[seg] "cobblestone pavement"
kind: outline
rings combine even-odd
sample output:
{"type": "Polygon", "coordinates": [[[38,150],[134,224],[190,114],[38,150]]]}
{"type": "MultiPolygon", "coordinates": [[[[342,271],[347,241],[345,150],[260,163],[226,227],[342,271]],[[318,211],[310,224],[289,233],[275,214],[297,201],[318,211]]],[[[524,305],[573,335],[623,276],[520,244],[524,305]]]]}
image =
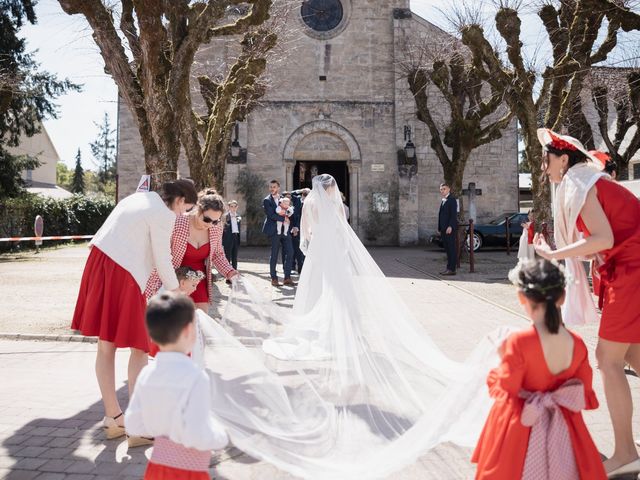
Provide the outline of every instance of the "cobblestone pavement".
{"type": "MultiPolygon", "coordinates": [[[[151,450],[142,448],[127,450],[125,441],[104,440],[99,424],[102,414],[100,399],[93,371],[95,344],[78,342],[10,340],[11,335],[0,341],[2,384],[0,391],[0,479],[126,479],[140,478],[151,450]]],[[[437,344],[452,357],[462,359],[471,351],[478,338],[500,325],[526,326],[526,320],[518,310],[513,289],[506,281],[506,273],[516,259],[501,252],[488,252],[478,255],[477,274],[468,274],[463,264],[458,276],[443,281],[435,277],[444,264],[443,252],[418,249],[380,248],[371,251],[382,269],[437,344]]],[[[6,333],[5,303],[16,301],[9,295],[22,281],[25,288],[19,293],[24,302],[39,302],[23,313],[30,332],[37,333],[30,327],[39,323],[53,327],[44,332],[73,333],[64,329],[71,314],[86,253],[85,249],[72,247],[44,253],[52,257],[50,272],[46,258],[40,257],[33,261],[26,256],[15,262],[0,258],[0,333],[6,333]],[[64,269],[65,289],[50,285],[56,269],[64,269]],[[58,324],[40,320],[50,312],[58,320],[58,324]]],[[[472,478],[474,469],[468,460],[471,451],[451,445],[441,445],[423,456],[412,465],[388,478],[393,480],[428,479],[448,480],[472,478]]],[[[293,477],[231,448],[216,455],[214,479],[289,479],[293,477]]],[[[266,249],[243,249],[240,268],[264,293],[280,303],[291,303],[294,290],[270,288],[266,249]]],[[[600,379],[596,372],[595,387],[602,404],[599,410],[585,413],[585,417],[597,445],[604,455],[612,452],[612,435],[600,379]]],[[[122,403],[126,404],[126,351],[119,351],[116,357],[117,384],[122,403]]],[[[217,300],[211,312],[215,316],[223,307],[228,288],[223,282],[217,282],[215,295],[217,300]]],[[[592,354],[597,330],[593,325],[577,329],[587,342],[592,354]]],[[[637,378],[631,378],[634,399],[639,399],[640,387],[637,378]]]]}

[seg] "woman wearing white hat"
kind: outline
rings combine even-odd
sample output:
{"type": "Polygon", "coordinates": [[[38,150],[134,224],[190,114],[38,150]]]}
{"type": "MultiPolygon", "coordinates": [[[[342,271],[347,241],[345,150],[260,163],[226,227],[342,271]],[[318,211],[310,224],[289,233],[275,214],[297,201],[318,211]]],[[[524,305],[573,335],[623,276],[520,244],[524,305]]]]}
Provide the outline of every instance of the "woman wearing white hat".
{"type": "Polygon", "coordinates": [[[567,297],[563,311],[564,321],[570,325],[598,318],[580,260],[594,259],[601,277],[599,288],[599,302],[602,312],[596,354],[614,431],[615,443],[614,453],[604,464],[609,477],[640,471],[640,464],[632,433],[632,401],[629,385],[624,372],[624,363],[628,363],[640,373],[640,222],[640,201],[598,168],[599,161],[586,150],[580,142],[572,137],[559,135],[548,129],[538,129],[538,137],[544,148],[543,170],[551,182],[558,184],[555,203],[554,233],[557,250],[552,250],[541,234],[537,234],[534,242],[537,253],[547,259],[566,260],[567,269],[576,279],[567,291],[567,297]]]}

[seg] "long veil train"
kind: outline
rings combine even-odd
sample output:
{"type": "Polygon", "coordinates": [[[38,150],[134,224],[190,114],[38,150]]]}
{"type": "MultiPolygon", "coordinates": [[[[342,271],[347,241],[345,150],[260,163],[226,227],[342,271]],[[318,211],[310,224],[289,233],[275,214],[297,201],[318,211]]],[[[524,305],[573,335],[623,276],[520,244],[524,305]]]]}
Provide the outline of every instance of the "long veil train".
{"type": "Polygon", "coordinates": [[[449,440],[465,447],[474,445],[491,404],[485,384],[486,372],[498,363],[497,345],[506,332],[496,332],[482,340],[464,363],[451,360],[435,345],[395,291],[345,220],[340,194],[332,176],[323,175],[313,178],[313,188],[304,205],[301,242],[307,253],[293,309],[281,307],[261,296],[246,278],[236,281],[220,326],[204,314],[199,318],[204,339],[204,358],[212,383],[214,413],[225,425],[234,444],[243,451],[300,477],[319,479],[356,479],[381,478],[409,464],[435,445],[449,440]]]}

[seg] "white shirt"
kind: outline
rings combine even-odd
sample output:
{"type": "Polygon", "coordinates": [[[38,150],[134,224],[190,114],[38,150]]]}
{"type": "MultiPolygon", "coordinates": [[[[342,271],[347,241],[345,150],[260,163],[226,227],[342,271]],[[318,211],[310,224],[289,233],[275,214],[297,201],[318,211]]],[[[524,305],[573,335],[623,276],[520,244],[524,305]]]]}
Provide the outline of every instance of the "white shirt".
{"type": "Polygon", "coordinates": [[[90,242],[97,247],[111,259],[130,273],[138,284],[142,293],[145,289],[147,282],[154,268],[158,271],[161,280],[166,289],[171,290],[178,288],[179,284],[171,260],[171,250],[170,241],[176,218],[175,213],[169,209],[159,195],[154,192],[140,192],[130,195],[119,202],[90,242]]]}
{"type": "Polygon", "coordinates": [[[239,231],[237,219],[236,215],[230,214],[231,225],[231,229],[232,233],[239,233],[239,231]]]}
{"type": "Polygon", "coordinates": [[[144,367],[137,379],[133,395],[125,414],[125,427],[128,434],[138,436],[158,437],[163,436],[183,446],[203,451],[222,449],[228,444],[228,437],[222,426],[213,416],[211,410],[211,397],[209,376],[185,354],[174,352],[159,352],[154,361],[144,367]]]}

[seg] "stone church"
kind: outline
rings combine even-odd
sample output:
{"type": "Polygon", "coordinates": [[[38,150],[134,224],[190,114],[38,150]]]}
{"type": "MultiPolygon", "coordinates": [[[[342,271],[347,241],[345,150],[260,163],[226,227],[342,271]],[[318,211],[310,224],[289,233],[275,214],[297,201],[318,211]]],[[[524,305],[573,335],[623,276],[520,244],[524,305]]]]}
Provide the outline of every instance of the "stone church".
{"type": "MultiPolygon", "coordinates": [[[[241,214],[245,208],[244,199],[236,193],[236,177],[244,168],[264,178],[264,196],[268,193],[268,180],[279,179],[284,191],[309,186],[313,175],[327,172],[335,177],[350,209],[351,225],[365,243],[383,245],[409,245],[427,242],[437,229],[437,213],[440,202],[438,187],[443,178],[443,169],[431,147],[428,128],[416,119],[414,99],[398,68],[408,43],[419,38],[441,43],[453,40],[444,32],[410,10],[409,0],[306,0],[290,9],[286,27],[295,33],[295,46],[278,62],[269,65],[268,74],[271,88],[246,121],[239,124],[235,137],[241,148],[240,160],[228,163],[225,181],[225,199],[238,199],[241,214]],[[406,166],[401,154],[410,140],[415,146],[415,159],[412,165],[406,166]]],[[[483,221],[508,211],[518,211],[517,141],[515,122],[500,139],[475,151],[466,167],[464,185],[474,183],[476,221],[483,221]]],[[[118,122],[118,166],[120,196],[133,192],[143,170],[142,147],[130,114],[121,101],[118,122]]],[[[444,123],[448,116],[447,106],[434,90],[430,94],[436,109],[433,116],[444,123]]],[[[200,52],[206,69],[207,48],[200,52]]],[[[185,164],[181,173],[188,176],[185,164]]],[[[220,59],[210,58],[211,65],[220,59]]]]}

